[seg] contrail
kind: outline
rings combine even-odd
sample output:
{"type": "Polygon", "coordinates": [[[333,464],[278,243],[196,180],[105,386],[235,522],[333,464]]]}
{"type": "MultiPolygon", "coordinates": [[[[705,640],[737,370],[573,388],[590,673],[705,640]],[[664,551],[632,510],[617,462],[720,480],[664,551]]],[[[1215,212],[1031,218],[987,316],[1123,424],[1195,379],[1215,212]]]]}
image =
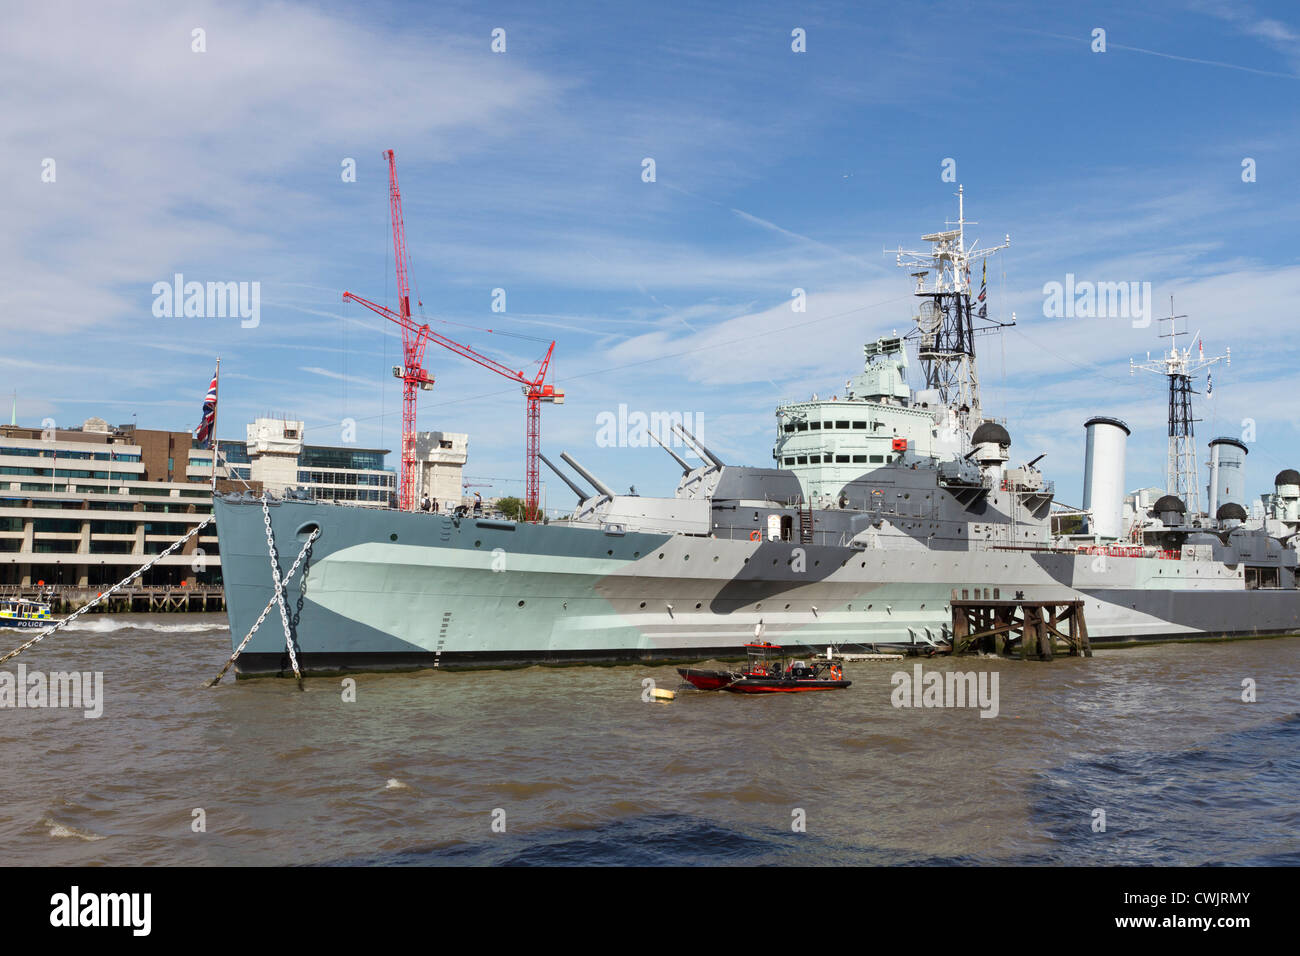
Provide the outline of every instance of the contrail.
{"type": "MultiPolygon", "coordinates": [[[[1292,80],[1300,80],[1300,75],[1259,69],[1236,64],[1184,56],[1106,41],[1107,49],[1114,48],[1178,61],[1231,69],[1254,74],[1292,80]]],[[[1024,28],[1017,28],[1022,32],[1086,43],[1090,41],[1089,37],[1073,36],[1024,28]]]]}

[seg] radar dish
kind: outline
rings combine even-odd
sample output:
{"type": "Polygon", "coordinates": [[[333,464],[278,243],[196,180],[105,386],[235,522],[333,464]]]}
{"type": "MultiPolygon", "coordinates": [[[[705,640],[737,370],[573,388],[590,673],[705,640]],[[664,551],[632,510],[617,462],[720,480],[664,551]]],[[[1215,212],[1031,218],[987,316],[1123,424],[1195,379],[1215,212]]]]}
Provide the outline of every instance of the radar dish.
{"type": "Polygon", "coordinates": [[[933,300],[922,302],[916,319],[918,327],[923,334],[934,334],[939,330],[942,320],[939,308],[933,300]]]}

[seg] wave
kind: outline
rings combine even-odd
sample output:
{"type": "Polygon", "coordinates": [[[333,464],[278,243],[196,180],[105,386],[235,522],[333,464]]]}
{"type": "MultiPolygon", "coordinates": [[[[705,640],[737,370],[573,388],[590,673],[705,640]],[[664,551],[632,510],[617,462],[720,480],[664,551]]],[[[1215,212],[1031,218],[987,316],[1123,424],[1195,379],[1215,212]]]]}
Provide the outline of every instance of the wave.
{"type": "Polygon", "coordinates": [[[99,633],[110,633],[125,630],[135,630],[173,634],[178,633],[200,633],[228,631],[228,625],[222,621],[190,622],[170,622],[127,620],[102,616],[100,617],[82,617],[68,626],[63,630],[99,633]]]}
{"type": "Polygon", "coordinates": [[[50,837],[57,838],[76,838],[88,842],[94,842],[105,839],[103,835],[81,830],[71,826],[61,824],[49,817],[44,817],[39,824],[46,829],[50,837]]]}

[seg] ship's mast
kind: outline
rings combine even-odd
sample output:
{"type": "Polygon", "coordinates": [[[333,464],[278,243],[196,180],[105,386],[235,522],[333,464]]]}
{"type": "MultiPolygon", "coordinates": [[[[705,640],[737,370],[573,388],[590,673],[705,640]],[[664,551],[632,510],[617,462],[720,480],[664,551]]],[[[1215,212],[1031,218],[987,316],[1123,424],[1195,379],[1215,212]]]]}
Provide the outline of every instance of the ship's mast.
{"type": "Polygon", "coordinates": [[[1171,338],[1170,350],[1154,360],[1148,352],[1146,362],[1139,364],[1130,359],[1130,374],[1140,369],[1167,376],[1169,385],[1168,446],[1166,492],[1180,498],[1187,507],[1189,515],[1200,514],[1198,469],[1195,446],[1194,425],[1191,398],[1195,391],[1192,386],[1192,377],[1197,373],[1221,361],[1230,366],[1230,349],[1226,349],[1224,355],[1206,358],[1198,331],[1197,336],[1197,356],[1193,357],[1190,348],[1178,349],[1177,338],[1189,334],[1177,326],[1178,320],[1187,320],[1187,315],[1175,315],[1171,295],[1171,314],[1159,321],[1170,323],[1168,332],[1161,333],[1161,338],[1171,338]]]}
{"type": "Polygon", "coordinates": [[[898,266],[916,269],[910,273],[917,283],[913,294],[920,300],[916,320],[917,328],[906,337],[918,339],[918,355],[925,379],[925,388],[938,391],[940,402],[956,408],[964,431],[968,433],[983,420],[974,336],[1015,324],[987,320],[987,302],[980,303],[977,312],[972,307],[972,263],[983,263],[992,254],[1010,245],[1009,235],[1000,246],[977,249],[978,241],[967,248],[964,238],[964,225],[977,223],[964,219],[964,191],[960,185],[957,195],[959,208],[958,221],[944,223],[955,228],[922,236],[923,241],[931,243],[929,251],[895,249],[898,266]]]}

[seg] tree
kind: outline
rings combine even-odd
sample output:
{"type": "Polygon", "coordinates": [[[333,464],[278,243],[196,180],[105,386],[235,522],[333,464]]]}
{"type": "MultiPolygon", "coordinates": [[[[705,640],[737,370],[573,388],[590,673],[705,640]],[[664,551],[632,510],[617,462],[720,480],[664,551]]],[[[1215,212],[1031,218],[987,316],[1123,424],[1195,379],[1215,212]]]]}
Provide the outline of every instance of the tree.
{"type": "Polygon", "coordinates": [[[498,500],[496,504],[497,508],[509,519],[517,521],[522,521],[524,517],[524,503],[518,497],[503,497],[498,500]]]}

